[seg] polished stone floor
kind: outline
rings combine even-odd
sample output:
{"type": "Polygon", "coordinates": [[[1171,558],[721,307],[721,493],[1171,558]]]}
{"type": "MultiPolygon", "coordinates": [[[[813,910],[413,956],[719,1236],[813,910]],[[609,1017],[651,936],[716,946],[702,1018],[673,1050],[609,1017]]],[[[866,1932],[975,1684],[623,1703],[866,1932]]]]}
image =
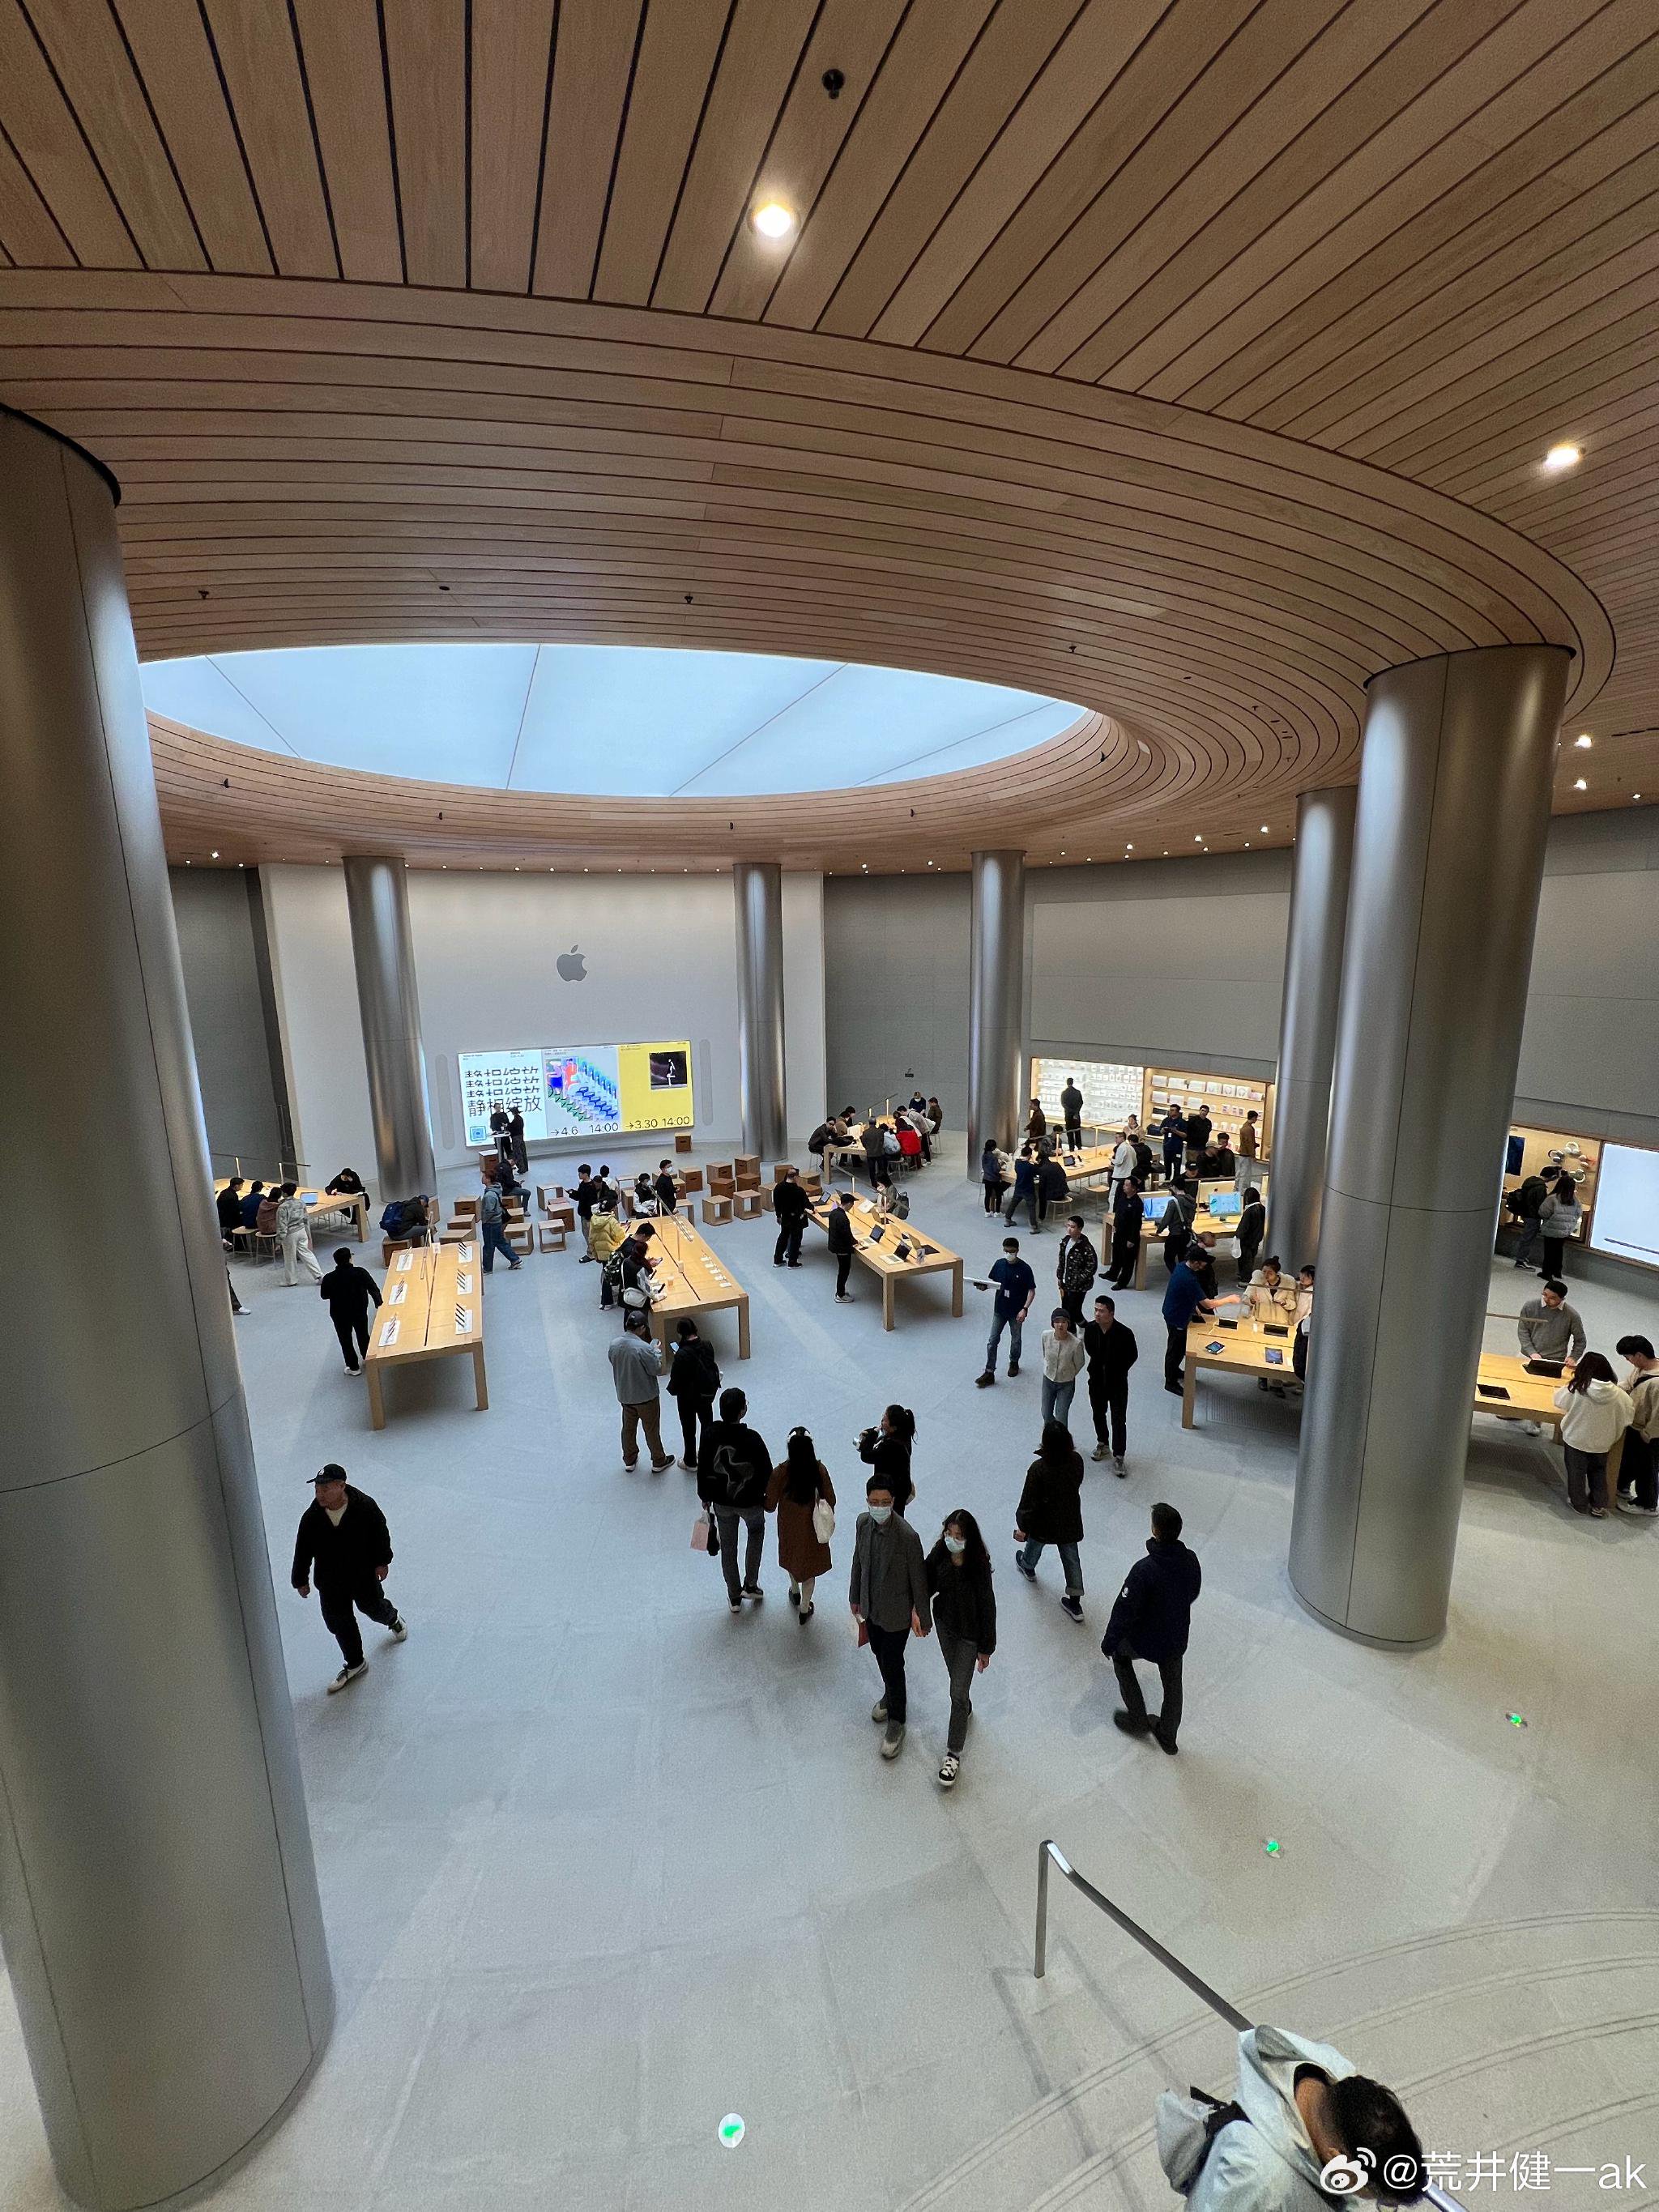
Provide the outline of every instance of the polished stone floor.
{"type": "MultiPolygon", "coordinates": [[[[1161,2085],[1230,2080],[1227,2032],[1059,1884],[1047,1979],[1030,1974],[1035,1855],[1043,1836],[1243,2009],[1331,2039],[1405,2093],[1434,2149],[1472,2156],[1540,2149],[1561,2166],[1659,2154],[1659,1774],[1651,1729],[1659,1527],[1571,1516],[1552,1449],[1482,1421],[1472,1448],[1449,1633],[1431,1653],[1395,1657],[1332,1636],[1299,1610],[1285,1583],[1296,1413],[1248,1388],[1203,1391],[1194,1432],[1161,1390],[1155,1296],[1123,1301],[1139,1339],[1127,1482],[1091,1466],[1085,1493],[1085,1628],[1063,1616],[1052,1554],[1035,1589],[1012,1571],[1011,1516],[1036,1427],[1035,1379],[976,1392],[984,1299],[952,1321],[943,1286],[914,1286],[889,1336],[866,1276],[841,1309],[820,1239],[799,1273],[775,1272],[763,1226],[711,1231],[752,1297],[754,1358],[741,1367],[726,1321],[710,1332],[769,1443],[806,1420],[849,1506],[816,1620],[798,1627],[769,1542],[765,1607],[731,1618],[713,1565],[692,1551],[690,1478],[621,1471],[595,1269],[541,1255],[488,1291],[490,1412],[474,1413],[464,1362],[399,1376],[378,1436],[314,1297],[244,1264],[240,1343],[341,2008],[335,2042],[294,2117],[214,2202],[265,2212],[458,2212],[471,2206],[988,2212],[1169,2202],[1151,2150],[1151,2101],[1161,2085]],[[857,1482],[853,1436],[891,1397],[916,1411],[919,1528],[967,1504],[993,1538],[1002,1624],[957,1791],[935,1787],[947,1697],[936,1645],[913,1646],[910,1740],[890,1768],[866,1716],[877,1680],[842,1606],[857,1482]],[[1158,1498],[1177,1504],[1205,1566],[1179,1759],[1119,1736],[1098,1636],[1158,1498]],[[387,1510],[398,1552],[391,1588],[412,1631],[343,1697],[324,1694],[338,1660],[315,1611],[286,1594],[286,1561],[307,1474],[333,1456],[387,1510]],[[715,2131],[734,2111],[747,2133],[729,2153],[715,2131]]],[[[0,2208],[56,2205],[13,2014],[0,1999],[0,2208]]],[[[913,1185],[915,1218],[983,1267],[996,1252],[957,1145],[913,1185]]],[[[1659,1321],[1654,1304],[1589,1286],[1579,1296],[1595,1343],[1659,1321]]],[[[1489,1341],[1508,1343],[1524,1279],[1494,1268],[1489,1341]]],[[[1556,2175],[1553,2195],[1587,2203],[1595,2177],[1556,2175]]]]}

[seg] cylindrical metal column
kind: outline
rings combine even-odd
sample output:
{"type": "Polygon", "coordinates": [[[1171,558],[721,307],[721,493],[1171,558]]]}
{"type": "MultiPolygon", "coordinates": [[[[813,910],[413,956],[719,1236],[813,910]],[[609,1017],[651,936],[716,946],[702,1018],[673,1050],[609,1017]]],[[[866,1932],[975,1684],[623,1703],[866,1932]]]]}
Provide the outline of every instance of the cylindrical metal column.
{"type": "Polygon", "coordinates": [[[1317,1294],[1299,1454],[1289,1572],[1297,1595],[1328,1624],[1376,1641],[1408,1646],[1434,1640],[1444,1626],[1550,808],[1552,775],[1570,656],[1563,647],[1485,648],[1419,661],[1378,676],[1370,687],[1347,924],[1317,1294]]]}
{"type": "Polygon", "coordinates": [[[436,1182],[404,863],[397,856],[347,856],[343,866],[381,1200],[387,1201],[435,1191],[436,1182]]]}
{"type": "Polygon", "coordinates": [[[216,2174],[279,2114],[313,2066],[331,2026],[332,1997],[283,1661],[216,1219],[136,655],[115,532],[113,483],[88,456],[41,427],[0,410],[0,1158],[11,1195],[0,1268],[0,1930],[54,2160],[67,2191],[99,2209],[158,2204],[216,2174]],[[45,1165],[53,1192],[45,1212],[26,1202],[45,1165]],[[108,1191],[121,1193],[118,1234],[110,1231],[108,1191]]]}
{"type": "Polygon", "coordinates": [[[785,1156],[787,1142],[785,1072],[785,1032],[781,867],[777,862],[737,861],[733,867],[737,931],[739,1077],[744,1152],[775,1162],[785,1156]]]}
{"type": "Polygon", "coordinates": [[[1024,854],[1018,849],[994,849],[972,854],[972,880],[967,1169],[970,1178],[978,1178],[980,1153],[988,1136],[1006,1147],[1014,1142],[1023,1124],[1020,1090],[1024,1053],[1023,996],[1024,910],[1024,854]]]}
{"type": "Polygon", "coordinates": [[[1273,1108],[1273,1131],[1266,1245],[1291,1272],[1317,1257],[1357,797],[1355,786],[1304,792],[1299,798],[1273,1108]]]}

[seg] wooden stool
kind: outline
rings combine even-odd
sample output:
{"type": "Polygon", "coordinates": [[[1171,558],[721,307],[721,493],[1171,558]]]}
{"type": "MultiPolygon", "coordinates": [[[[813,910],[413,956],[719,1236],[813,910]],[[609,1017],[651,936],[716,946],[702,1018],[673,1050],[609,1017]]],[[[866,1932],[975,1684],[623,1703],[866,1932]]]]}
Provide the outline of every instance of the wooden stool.
{"type": "Polygon", "coordinates": [[[802,1177],[802,1185],[811,1200],[815,1203],[821,1202],[823,1195],[822,1178],[818,1174],[815,1173],[802,1177]]]}
{"type": "Polygon", "coordinates": [[[690,1153],[693,1148],[693,1134],[688,1131],[681,1131],[675,1133],[675,1150],[677,1153],[690,1153]]]}
{"type": "Polygon", "coordinates": [[[704,1188],[704,1179],[702,1170],[693,1168],[689,1168],[681,1171],[679,1180],[683,1193],[688,1196],[702,1192],[704,1188]]]}
{"type": "Polygon", "coordinates": [[[532,1231],[528,1225],[521,1222],[517,1222],[507,1226],[504,1232],[508,1247],[516,1253],[527,1255],[532,1253],[535,1248],[532,1231]]]}
{"type": "Polygon", "coordinates": [[[760,1156],[738,1155],[733,1164],[736,1183],[740,1188],[758,1188],[760,1180],[760,1156]]]}
{"type": "Polygon", "coordinates": [[[772,1172],[774,1185],[784,1180],[785,1176],[793,1169],[793,1163],[780,1162],[774,1164],[772,1172]]]}
{"type": "Polygon", "coordinates": [[[567,1194],[565,1187],[561,1184],[537,1184],[536,1188],[536,1196],[538,1203],[544,1212],[551,1212],[554,1205],[564,1200],[567,1194]]]}
{"type": "Polygon", "coordinates": [[[728,1194],[705,1196],[702,1201],[702,1217],[704,1225],[729,1224],[732,1218],[733,1197],[728,1194]]]}
{"type": "Polygon", "coordinates": [[[764,1201],[762,1193],[757,1187],[753,1188],[743,1188],[737,1192],[735,1200],[737,1217],[740,1218],[759,1218],[765,1211],[764,1201]]]}
{"type": "Polygon", "coordinates": [[[544,1206],[549,1224],[568,1234],[574,1233],[575,1226],[575,1212],[573,1206],[566,1204],[550,1204],[544,1206]]]}
{"type": "Polygon", "coordinates": [[[383,1267],[388,1264],[395,1253],[414,1249],[411,1240],[384,1239],[382,1246],[382,1260],[383,1267]]]}
{"type": "Polygon", "coordinates": [[[452,1223],[440,1236],[440,1243],[446,1245],[453,1245],[472,1242],[476,1233],[470,1224],[452,1223]]]}
{"type": "Polygon", "coordinates": [[[562,1224],[544,1222],[537,1224],[538,1248],[542,1252],[566,1249],[568,1231],[562,1224]]]}
{"type": "Polygon", "coordinates": [[[708,1188],[712,1194],[730,1197],[735,1194],[736,1185],[735,1171],[731,1163],[712,1164],[708,1170],[708,1188]]]}

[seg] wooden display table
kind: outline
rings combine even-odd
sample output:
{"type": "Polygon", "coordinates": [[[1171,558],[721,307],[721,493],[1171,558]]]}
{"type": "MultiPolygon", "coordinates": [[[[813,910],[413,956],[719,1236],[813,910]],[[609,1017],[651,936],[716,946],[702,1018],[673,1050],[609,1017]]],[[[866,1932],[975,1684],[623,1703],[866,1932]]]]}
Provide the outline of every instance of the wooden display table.
{"type": "Polygon", "coordinates": [[[365,1365],[372,1426],[378,1431],[385,1427],[383,1383],[387,1367],[452,1355],[471,1354],[477,1410],[488,1410],[489,1401],[484,1357],[482,1247],[477,1241],[409,1249],[394,1254],[387,1268],[380,1307],[376,1310],[365,1365]]]}
{"type": "MultiPolygon", "coordinates": [[[[1200,1369],[1284,1383],[1294,1383],[1291,1334],[1269,1336],[1263,1324],[1241,1320],[1235,1329],[1217,1328],[1213,1320],[1200,1317],[1188,1327],[1181,1425],[1186,1428],[1194,1427],[1195,1383],[1200,1369]],[[1270,1363],[1266,1355],[1270,1346],[1283,1353],[1283,1364],[1270,1363]],[[1217,1352],[1206,1349],[1212,1343],[1222,1346],[1217,1352]]],[[[1502,1421],[1535,1421],[1559,1443],[1562,1415],[1553,1401],[1565,1377],[1531,1375],[1516,1354],[1483,1353],[1479,1366],[1471,1412],[1502,1421]],[[1508,1395],[1501,1399],[1482,1395],[1483,1389],[1503,1389],[1508,1395]]],[[[1608,1455],[1607,1486],[1610,1504],[1614,1495],[1623,1439],[1608,1455]]]]}
{"type": "MultiPolygon", "coordinates": [[[[1218,1245],[1237,1237],[1238,1216],[1216,1216],[1206,1205],[1200,1205],[1193,1223],[1192,1236],[1194,1240],[1206,1233],[1215,1235],[1218,1245]]],[[[1161,1256],[1168,1237],[1162,1222],[1143,1227],[1134,1284],[1136,1290],[1146,1290],[1151,1254],[1155,1250],[1161,1256]]],[[[1297,1269],[1287,1261],[1284,1268],[1288,1279],[1294,1281],[1297,1269]]],[[[1218,1251],[1214,1257],[1229,1261],[1232,1255],[1218,1251]]],[[[1231,1185],[1216,1185],[1217,1190],[1231,1190],[1231,1185]]],[[[1264,1244],[1262,1254],[1269,1249],[1264,1244]]],[[[1109,1250],[1109,1235],[1106,1241],[1109,1250]]]]}
{"type": "MultiPolygon", "coordinates": [[[[884,1328],[890,1332],[895,1327],[895,1287],[899,1281],[948,1271],[951,1276],[951,1314],[959,1317],[963,1312],[963,1263],[961,1257],[919,1231],[915,1223],[878,1212],[869,1201],[860,1197],[848,1210],[853,1222],[855,1257],[879,1279],[882,1284],[884,1328]],[[908,1243],[908,1256],[900,1259],[896,1249],[902,1241],[908,1243]]],[[[810,1218],[820,1229],[825,1227],[831,1207],[821,1203],[811,1207],[810,1218]]]]}
{"type": "MultiPolygon", "coordinates": [[[[315,1189],[302,1189],[298,1194],[307,1212],[307,1226],[317,1218],[337,1217],[349,1221],[360,1243],[366,1240],[367,1194],[327,1194],[315,1189]]],[[[213,1187],[216,1198],[228,1188],[229,1178],[216,1178],[213,1187]]],[[[267,1191],[277,1187],[266,1183],[267,1191]]]]}
{"type": "Polygon", "coordinates": [[[650,1314],[652,1333],[659,1346],[665,1370],[668,1364],[672,1325],[688,1316],[699,1320],[706,1313],[735,1309],[738,1317],[739,1359],[750,1357],[749,1297],[685,1215],[659,1217],[653,1224],[653,1273],[659,1289],[650,1314]]]}

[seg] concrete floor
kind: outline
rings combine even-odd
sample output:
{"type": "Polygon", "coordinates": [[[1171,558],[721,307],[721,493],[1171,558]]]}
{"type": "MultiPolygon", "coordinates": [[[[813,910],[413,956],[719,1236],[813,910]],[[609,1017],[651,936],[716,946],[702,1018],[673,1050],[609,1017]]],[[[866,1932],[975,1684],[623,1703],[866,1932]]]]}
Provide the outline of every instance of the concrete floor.
{"type": "MultiPolygon", "coordinates": [[[[378,1437],[314,1296],[244,1264],[238,1324],[341,2010],[333,2046],[293,2118],[214,2202],[269,2212],[439,2212],[464,2207],[983,2209],[1161,2205],[1149,2121],[1158,2087],[1231,2081],[1227,2032],[1060,1884],[1046,1981],[1030,1976],[1035,1851],[1043,1835],[1244,2010],[1329,2039],[1405,2093],[1431,2148],[1462,2155],[1541,2148],[1560,2166],[1659,2155],[1659,1908],[1653,1846],[1659,1790],[1650,1723],[1659,1528],[1569,1516],[1553,1451],[1485,1421],[1475,1426],[1449,1636],[1430,1654],[1395,1657],[1334,1637],[1301,1613],[1285,1580],[1297,1415],[1249,1388],[1204,1390],[1194,1433],[1160,1388],[1156,1293],[1127,1294],[1119,1310],[1141,1334],[1126,1483],[1091,1466],[1085,1497],[1085,1629],[1066,1620],[1052,1554],[1034,1590],[1012,1571],[1011,1516],[1036,1429],[1035,1378],[975,1392],[986,1301],[953,1322],[945,1286],[915,1286],[887,1336],[867,1276],[839,1309],[820,1238],[799,1273],[775,1272],[763,1226],[710,1232],[752,1297],[754,1358],[740,1367],[728,1319],[709,1332],[769,1444],[808,1421],[847,1504],[817,1620],[798,1628],[769,1537],[765,1607],[731,1618],[714,1565],[690,1550],[691,1478],[621,1471],[595,1269],[541,1255],[488,1291],[490,1412],[473,1412],[465,1362],[399,1376],[378,1437]],[[993,1539],[1002,1625],[956,1793],[935,1787],[947,1696],[936,1644],[913,1645],[911,1735],[896,1765],[878,1759],[873,1665],[854,1648],[842,1601],[858,1483],[854,1434],[895,1396],[916,1411],[919,1529],[967,1504],[993,1539]],[[1119,1736],[1098,1637],[1157,1498],[1177,1504],[1205,1566],[1179,1759],[1119,1736]],[[398,1554],[390,1587],[412,1631],[343,1697],[324,1694],[338,1660],[315,1611],[286,1594],[286,1565],[307,1474],[333,1456],[387,1509],[398,1554]],[[748,2125],[737,2152],[715,2140],[728,2112],[748,2125]]],[[[14,2015],[0,1999],[0,2208],[22,2212],[57,2204],[14,2015]]],[[[912,1187],[915,1218],[983,1268],[997,1249],[957,1141],[912,1187]]],[[[1580,1299],[1595,1344],[1659,1322],[1653,1304],[1586,1286],[1580,1299]]],[[[1524,1284],[1505,1264],[1493,1271],[1493,1316],[1514,1314],[1524,1284]]],[[[1588,2203],[1595,2176],[1555,2176],[1553,2195],[1588,2203]]]]}

